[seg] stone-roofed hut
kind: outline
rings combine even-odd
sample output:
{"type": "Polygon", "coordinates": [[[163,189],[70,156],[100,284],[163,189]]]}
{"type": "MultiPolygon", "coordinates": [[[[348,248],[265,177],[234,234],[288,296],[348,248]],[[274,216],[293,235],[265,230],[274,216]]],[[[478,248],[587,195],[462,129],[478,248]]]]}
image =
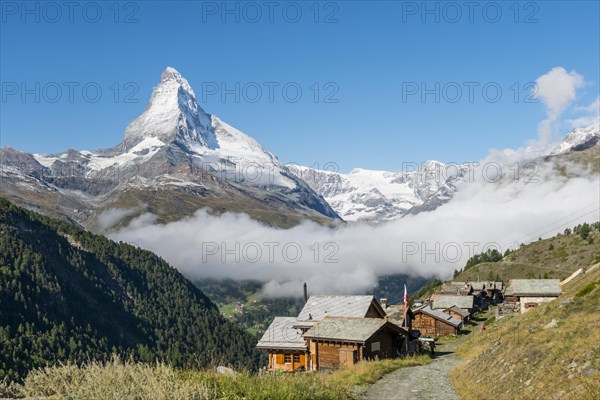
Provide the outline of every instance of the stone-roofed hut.
{"type": "Polygon", "coordinates": [[[268,351],[268,371],[281,370],[291,372],[308,369],[307,345],[301,330],[294,327],[296,323],[296,318],[292,317],[275,317],[267,330],[260,339],[256,347],[268,351]]]}
{"type": "Polygon", "coordinates": [[[559,279],[511,279],[504,294],[506,303],[518,305],[521,313],[525,312],[531,308],[537,307],[540,304],[556,299],[562,292],[559,279]]]}
{"type": "Polygon", "coordinates": [[[401,355],[404,342],[404,338],[409,335],[407,331],[384,319],[374,318],[327,317],[309,329],[303,336],[307,341],[311,357],[312,365],[320,369],[337,368],[351,365],[363,359],[386,358],[393,358],[401,355]]]}
{"type": "Polygon", "coordinates": [[[420,308],[413,310],[415,317],[413,328],[420,331],[421,335],[425,335],[435,337],[442,336],[455,335],[459,334],[463,326],[463,322],[461,320],[439,310],[432,309],[430,306],[425,306],[420,308]]]}
{"type": "Polygon", "coordinates": [[[448,309],[452,307],[457,307],[466,311],[470,314],[472,314],[474,310],[474,296],[469,295],[467,296],[460,296],[445,295],[441,296],[437,296],[434,300],[431,308],[444,310],[448,309]]]}

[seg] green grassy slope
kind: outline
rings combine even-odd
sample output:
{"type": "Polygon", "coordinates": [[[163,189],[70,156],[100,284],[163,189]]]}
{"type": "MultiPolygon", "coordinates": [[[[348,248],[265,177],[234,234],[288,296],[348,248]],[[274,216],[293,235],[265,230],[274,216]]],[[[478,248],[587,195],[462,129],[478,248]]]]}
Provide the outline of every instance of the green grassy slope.
{"type": "Polygon", "coordinates": [[[579,234],[572,233],[530,243],[507,255],[501,261],[495,262],[481,263],[463,271],[453,279],[457,281],[476,281],[479,275],[480,280],[490,280],[499,278],[506,283],[509,279],[522,278],[558,278],[562,280],[578,269],[587,267],[600,261],[600,232],[593,230],[590,234],[590,239],[583,240],[579,234]]]}

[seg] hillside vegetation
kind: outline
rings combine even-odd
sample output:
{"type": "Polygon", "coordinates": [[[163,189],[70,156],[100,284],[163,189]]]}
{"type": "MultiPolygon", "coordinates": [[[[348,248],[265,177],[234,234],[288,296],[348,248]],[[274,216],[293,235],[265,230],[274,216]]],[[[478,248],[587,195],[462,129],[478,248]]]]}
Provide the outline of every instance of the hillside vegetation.
{"type": "Polygon", "coordinates": [[[453,280],[458,281],[476,281],[479,276],[479,280],[496,280],[506,282],[510,279],[539,278],[557,278],[562,280],[566,278],[579,268],[585,268],[600,261],[600,223],[590,225],[589,233],[583,235],[577,232],[579,228],[566,229],[564,233],[557,236],[523,245],[518,249],[506,254],[497,261],[472,264],[468,263],[462,271],[457,271],[453,280]]]}
{"type": "Polygon", "coordinates": [[[107,360],[114,353],[136,360],[151,362],[158,360],[180,367],[205,366],[220,362],[247,368],[255,368],[259,355],[253,337],[221,316],[216,306],[197,288],[163,260],[152,253],[81,230],[69,224],[22,209],[0,197],[0,380],[19,381],[32,369],[65,361],[107,360]]]}
{"type": "Polygon", "coordinates": [[[598,174],[600,173],[600,144],[596,144],[595,146],[579,151],[571,151],[567,153],[554,156],[545,157],[545,160],[551,160],[555,162],[557,169],[565,176],[569,175],[567,171],[572,167],[566,165],[566,163],[573,163],[587,169],[593,173],[598,174]]]}
{"type": "Polygon", "coordinates": [[[596,400],[600,392],[600,267],[591,271],[567,284],[563,288],[564,293],[558,299],[531,310],[524,314],[503,318],[495,322],[484,332],[462,346],[458,354],[468,362],[453,371],[453,382],[462,398],[469,400],[487,398],[492,394],[497,400],[530,399],[563,399],[596,400]]]}

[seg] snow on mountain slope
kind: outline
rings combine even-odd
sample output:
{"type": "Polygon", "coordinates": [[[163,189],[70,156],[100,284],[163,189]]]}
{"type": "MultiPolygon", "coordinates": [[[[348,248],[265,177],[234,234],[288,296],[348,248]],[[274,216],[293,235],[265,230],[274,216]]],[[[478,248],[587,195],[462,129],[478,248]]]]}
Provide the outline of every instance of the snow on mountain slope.
{"type": "Polygon", "coordinates": [[[144,112],[129,124],[125,132],[123,143],[126,149],[149,137],[155,137],[166,143],[176,140],[190,148],[197,145],[215,148],[216,142],[212,128],[210,115],[198,106],[195,94],[188,82],[175,68],[167,67],[162,74],[160,83],[153,90],[151,98],[144,112]]]}
{"type": "Polygon", "coordinates": [[[211,127],[216,137],[217,147],[211,148],[204,146],[193,145],[192,149],[198,161],[203,168],[207,168],[219,176],[229,180],[255,186],[265,186],[273,185],[293,189],[299,184],[288,176],[286,167],[273,155],[267,151],[254,139],[235,128],[222,121],[217,116],[211,116],[211,127]]]}
{"type": "MultiPolygon", "coordinates": [[[[291,190],[297,188],[298,184],[290,175],[284,165],[272,154],[264,149],[257,141],[213,115],[208,114],[199,106],[194,92],[187,80],[173,68],[167,67],[161,76],[161,81],[154,89],[145,111],[128,125],[122,143],[110,151],[81,151],[82,161],[95,171],[115,166],[124,167],[133,163],[138,164],[148,161],[163,147],[175,145],[184,149],[184,160],[191,160],[195,165],[234,183],[257,187],[278,186],[291,190]]],[[[46,167],[51,167],[54,162],[66,159],[66,153],[55,155],[34,154],[36,160],[46,167]]]]}
{"type": "Polygon", "coordinates": [[[573,150],[578,151],[592,146],[600,141],[600,121],[590,126],[583,128],[576,128],[556,143],[555,144],[550,152],[550,155],[555,155],[564,153],[573,150]]]}
{"type": "MultiPolygon", "coordinates": [[[[26,176],[35,176],[40,187],[49,186],[59,199],[69,199],[68,204],[75,204],[74,198],[90,196],[87,208],[107,207],[111,202],[123,202],[123,196],[134,191],[147,193],[171,187],[186,193],[185,214],[207,204],[216,205],[222,211],[255,211],[264,219],[280,219],[284,225],[302,215],[308,215],[315,220],[340,219],[331,207],[304,182],[289,171],[287,167],[251,137],[203,110],[198,104],[195,93],[185,78],[173,68],[167,67],[162,74],[160,82],[154,88],[145,110],[127,126],[122,142],[113,148],[94,151],[70,151],[50,155],[21,153],[10,149],[0,149],[3,163],[2,171],[12,171],[9,178],[14,181],[26,176]],[[26,160],[26,168],[6,164],[5,160],[26,160]],[[20,175],[14,173],[13,168],[24,169],[20,175]]],[[[30,204],[42,203],[29,193],[21,193],[18,182],[11,182],[11,194],[15,200],[27,198],[30,204]]],[[[127,202],[141,202],[161,201],[160,208],[169,207],[170,198],[156,199],[146,194],[137,194],[127,202]]],[[[175,210],[181,204],[173,204],[175,210]]],[[[9,174],[2,172],[1,178],[9,174]]]]}
{"type": "Polygon", "coordinates": [[[449,200],[456,189],[460,180],[468,171],[468,166],[449,166],[436,161],[428,161],[422,165],[419,171],[401,173],[361,169],[355,169],[347,174],[328,171],[322,171],[307,167],[297,166],[290,166],[291,170],[305,181],[318,193],[323,196],[332,207],[345,221],[359,221],[378,222],[395,219],[404,215],[415,206],[421,206],[427,202],[442,203],[449,200]]]}
{"type": "MultiPolygon", "coordinates": [[[[435,161],[428,161],[421,165],[419,171],[402,173],[361,169],[357,168],[346,174],[328,171],[324,171],[302,166],[288,166],[291,170],[309,184],[318,194],[322,195],[337,213],[346,221],[357,221],[378,222],[396,219],[406,215],[435,209],[450,200],[463,182],[470,170],[469,165],[448,165],[435,161]]],[[[553,145],[550,155],[557,155],[584,150],[596,145],[600,140],[600,124],[596,123],[588,127],[575,129],[553,145]]],[[[531,154],[539,154],[533,150],[531,154]]]]}
{"type": "MultiPolygon", "coordinates": [[[[84,150],[79,152],[85,163],[93,171],[97,171],[116,166],[124,166],[133,163],[140,163],[149,160],[166,144],[156,137],[146,137],[126,151],[113,155],[104,155],[100,152],[88,151],[84,150]]],[[[33,154],[34,158],[41,164],[46,167],[51,167],[55,161],[68,160],[68,153],[64,153],[59,155],[51,155],[33,154]]]]}

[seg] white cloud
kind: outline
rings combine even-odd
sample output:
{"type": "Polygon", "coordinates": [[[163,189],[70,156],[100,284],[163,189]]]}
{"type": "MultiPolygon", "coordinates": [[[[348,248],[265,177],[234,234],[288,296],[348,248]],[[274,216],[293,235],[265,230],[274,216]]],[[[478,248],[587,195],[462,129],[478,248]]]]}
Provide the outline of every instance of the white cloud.
{"type": "Polygon", "coordinates": [[[574,111],[580,114],[580,116],[576,118],[565,120],[571,128],[579,128],[586,127],[598,122],[600,119],[600,95],[590,104],[586,106],[578,106],[574,107],[574,111]]]}
{"type": "Polygon", "coordinates": [[[549,71],[536,79],[537,89],[536,97],[542,100],[550,115],[559,115],[575,100],[577,89],[581,87],[584,82],[583,77],[574,71],[568,72],[562,67],[555,67],[549,71]]]}
{"type": "Polygon", "coordinates": [[[97,219],[97,224],[100,229],[103,230],[115,225],[119,222],[125,218],[135,214],[138,211],[135,209],[115,208],[111,208],[106,210],[99,215],[97,219]]]}
{"type": "Polygon", "coordinates": [[[538,131],[538,139],[541,145],[547,145],[552,139],[554,128],[560,116],[572,103],[576,98],[578,89],[583,86],[584,82],[583,76],[574,71],[568,72],[562,67],[554,67],[550,71],[536,79],[536,92],[532,94],[542,101],[546,109],[547,115],[546,119],[539,124],[538,131]]]}
{"type": "Polygon", "coordinates": [[[578,106],[574,108],[576,109],[574,110],[597,115],[600,113],[600,96],[598,96],[592,103],[586,106],[578,106]]]}
{"type": "Polygon", "coordinates": [[[519,182],[514,179],[517,172],[514,162],[526,154],[516,151],[493,151],[483,163],[502,167],[503,179],[491,184],[481,177],[483,169],[478,167],[474,182],[463,185],[450,202],[434,211],[413,215],[375,227],[361,224],[352,224],[330,228],[307,222],[287,230],[266,227],[243,214],[227,213],[217,218],[201,210],[190,218],[164,225],[157,224],[147,213],[111,237],[117,240],[132,242],[159,254],[191,278],[206,277],[227,277],[237,279],[257,279],[266,282],[265,293],[276,296],[301,295],[302,282],[308,282],[311,293],[358,293],[371,291],[378,276],[395,273],[425,276],[440,275],[446,277],[456,268],[461,268],[472,253],[479,253],[487,245],[499,246],[501,250],[544,236],[548,236],[581,222],[599,220],[598,176],[574,166],[569,167],[570,179],[560,174],[548,163],[519,170],[519,182]],[[297,248],[301,253],[296,261],[297,248]]]}

